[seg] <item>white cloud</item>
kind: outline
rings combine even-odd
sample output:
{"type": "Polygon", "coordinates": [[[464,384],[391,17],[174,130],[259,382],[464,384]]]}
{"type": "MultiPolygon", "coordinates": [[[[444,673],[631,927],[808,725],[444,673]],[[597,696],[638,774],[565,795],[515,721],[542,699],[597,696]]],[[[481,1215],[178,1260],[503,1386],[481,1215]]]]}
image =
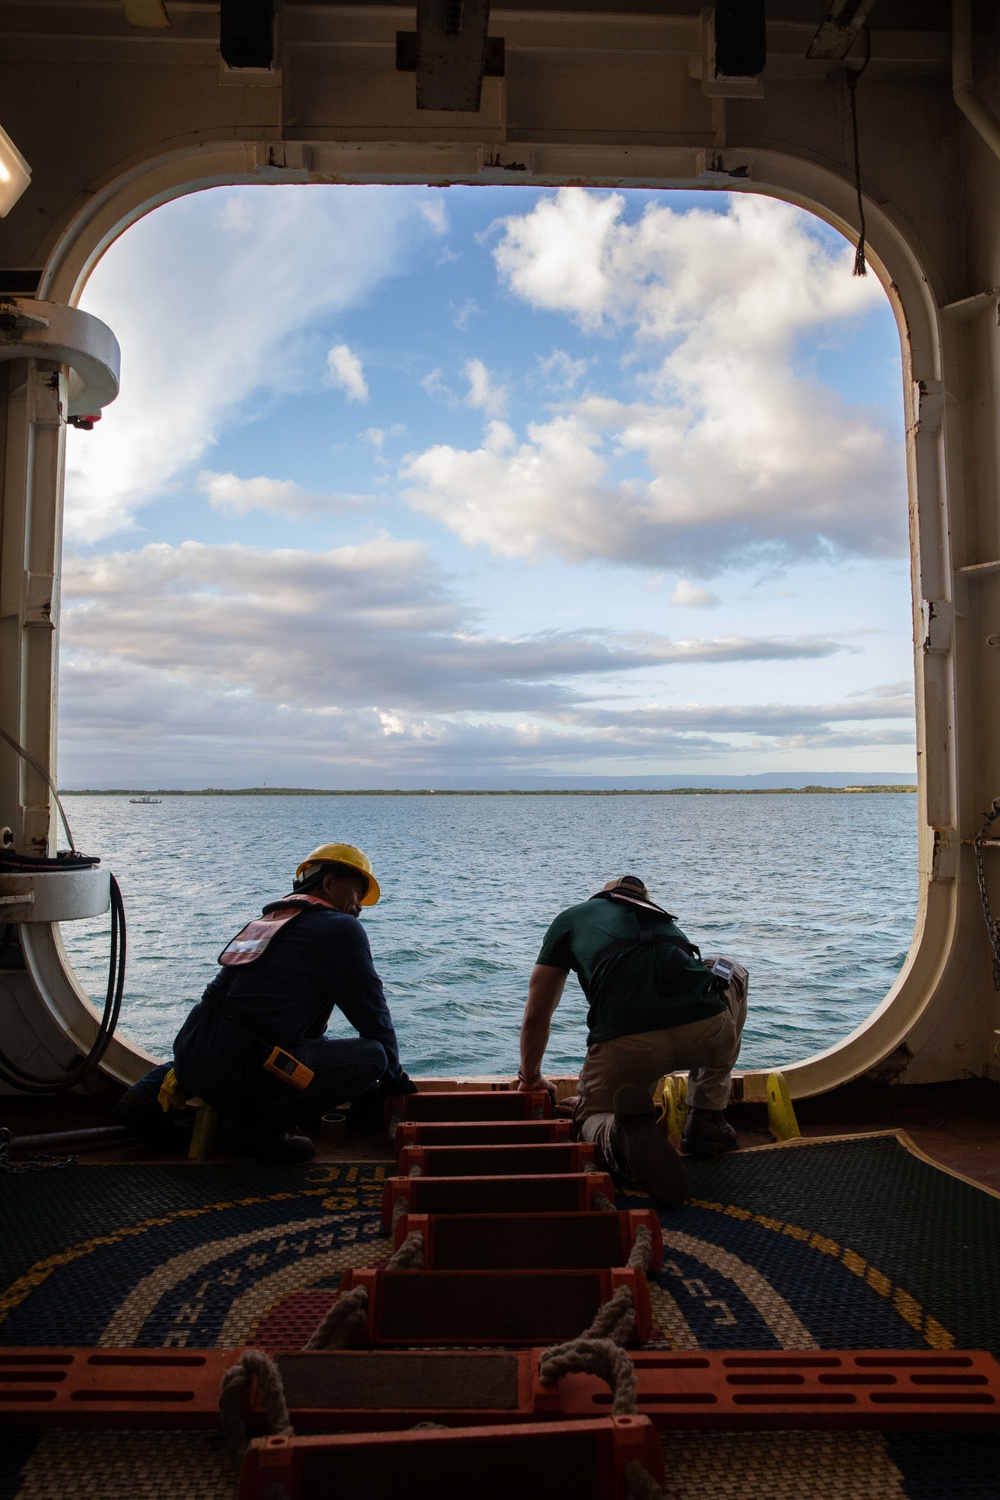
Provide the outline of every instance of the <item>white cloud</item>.
{"type": "Polygon", "coordinates": [[[507,220],[494,256],[510,290],[537,308],[564,313],[592,332],[606,326],[628,331],[655,362],[645,378],[646,400],[622,401],[590,395],[568,400],[552,420],[529,423],[524,437],[496,422],[478,450],[440,444],[410,458],[402,473],[412,505],[444,522],[469,545],[482,544],[507,557],[613,560],[704,575],[764,557],[778,562],[818,554],[903,555],[906,545],[902,447],[875,417],[794,369],[795,341],[811,328],[857,317],[884,295],[875,280],[850,276],[851,247],[833,252],[809,230],[806,213],[763,197],[735,197],[727,214],[651,205],[635,225],[623,221],[624,198],[568,189],[507,220]]]}
{"type": "Polygon", "coordinates": [[[409,713],[530,710],[546,716],[589,700],[581,680],[670,664],[817,659],[843,650],[841,643],[826,637],[689,639],[677,641],[649,632],[545,631],[511,639],[477,632],[473,613],[455,595],[419,544],[382,539],[320,553],[229,544],[152,544],[131,553],[68,558],[64,573],[63,643],[70,658],[84,652],[202,682],[222,682],[263,700],[323,708],[373,707],[409,713]]]}
{"type": "Polygon", "coordinates": [[[419,385],[431,399],[439,399],[449,403],[454,402],[454,396],[443,375],[441,367],[437,367],[419,380],[419,385]]]}
{"type": "Polygon", "coordinates": [[[386,434],[384,429],[377,427],[370,427],[360,434],[361,438],[370,446],[377,451],[381,451],[383,447],[386,434]]]}
{"type": "Polygon", "coordinates": [[[552,389],[558,391],[568,391],[577,385],[587,372],[589,362],[582,358],[574,359],[562,349],[555,349],[545,358],[537,357],[540,371],[552,389]]]}
{"type": "Polygon", "coordinates": [[[281,480],[260,476],[244,479],[233,474],[202,470],[197,476],[197,486],[207,497],[212,508],[222,513],[244,515],[254,511],[297,518],[311,517],[358,508],[366,503],[365,497],[347,494],[323,495],[305,490],[291,480],[281,480]]]}
{"type": "Polygon", "coordinates": [[[476,301],[472,298],[466,298],[457,308],[452,304],[454,311],[451,319],[453,326],[461,331],[465,331],[472,316],[479,313],[480,309],[476,301]]]}
{"type": "Polygon", "coordinates": [[[89,652],[73,652],[64,666],[59,687],[65,728],[61,738],[60,769],[63,780],[88,785],[176,785],[180,766],[190,785],[247,785],[265,781],[290,785],[393,786],[412,778],[436,784],[474,773],[499,785],[510,774],[591,770],[598,756],[606,774],[619,766],[656,775],[677,766],[731,761],[746,751],[749,735],[756,749],[769,752],[846,751],[910,746],[914,733],[904,717],[884,728],[840,727],[843,704],[831,704],[813,714],[798,705],[769,705],[734,716],[728,707],[691,706],[668,723],[643,723],[641,711],[589,729],[524,718],[511,723],[475,716],[449,717],[427,711],[349,705],[320,708],[262,698],[209,675],[193,682],[190,675],[89,652]]]}
{"type": "Polygon", "coordinates": [[[350,401],[367,402],[370,394],[361,362],[347,344],[340,343],[334,346],[328,351],[327,360],[329,383],[333,386],[344,390],[350,401]]]}
{"type": "Polygon", "coordinates": [[[107,252],[89,281],[81,305],[108,323],[122,344],[122,391],[94,432],[68,434],[66,537],[90,543],[131,526],[140,507],[170,492],[182,472],[202,459],[228,419],[246,414],[249,397],[262,390],[296,388],[319,354],[308,346],[309,332],[320,318],[355,306],[380,282],[398,271],[414,245],[431,233],[411,189],[371,188],[360,194],[351,187],[235,187],[188,196],[155,210],[128,230],[107,252]]]}
{"type": "Polygon", "coordinates": [[[465,363],[463,373],[469,384],[469,390],[464,403],[473,408],[483,410],[489,417],[500,418],[505,415],[508,398],[506,388],[501,384],[494,384],[492,376],[481,359],[475,358],[465,363]]]}
{"type": "Polygon", "coordinates": [[[446,206],[442,197],[439,193],[433,196],[420,200],[418,207],[419,212],[436,234],[443,235],[447,233],[449,228],[449,221],[446,206]]]}
{"type": "Polygon", "coordinates": [[[913,706],[905,685],[895,684],[821,704],[652,703],[635,709],[607,698],[628,688],[630,673],[654,666],[825,659],[844,648],[830,638],[693,638],[675,641],[651,632],[545,631],[514,638],[487,635],[419,545],[384,537],[320,554],[234,545],[153,544],[126,554],[67,558],[64,583],[61,731],[63,775],[85,783],[172,780],[181,764],[200,784],[283,780],[289,784],[392,785],[398,776],[461,776],[473,763],[482,775],[531,768],[634,764],[655,773],[669,762],[757,747],[842,749],[910,744],[913,706]]]}
{"type": "Polygon", "coordinates": [[[680,607],[709,607],[719,604],[718,596],[704,589],[693,584],[688,580],[681,578],[677,583],[670,600],[671,604],[680,607]]]}

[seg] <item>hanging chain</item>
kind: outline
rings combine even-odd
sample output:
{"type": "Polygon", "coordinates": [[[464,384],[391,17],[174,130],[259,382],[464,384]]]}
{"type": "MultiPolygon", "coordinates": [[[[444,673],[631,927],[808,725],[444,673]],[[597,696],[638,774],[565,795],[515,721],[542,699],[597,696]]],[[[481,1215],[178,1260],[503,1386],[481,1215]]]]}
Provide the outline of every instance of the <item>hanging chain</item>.
{"type": "Polygon", "coordinates": [[[1000,991],[1000,933],[997,922],[992,918],[982,856],[982,844],[989,830],[1000,816],[1000,798],[995,798],[989,810],[984,815],[984,821],[974,837],[974,851],[978,886],[992,954],[993,980],[995,989],[1000,991]]]}
{"type": "Polygon", "coordinates": [[[76,1155],[63,1156],[37,1155],[15,1161],[10,1159],[10,1152],[14,1137],[12,1131],[7,1127],[0,1127],[0,1172],[11,1174],[18,1174],[57,1169],[77,1165],[78,1159],[76,1155]]]}

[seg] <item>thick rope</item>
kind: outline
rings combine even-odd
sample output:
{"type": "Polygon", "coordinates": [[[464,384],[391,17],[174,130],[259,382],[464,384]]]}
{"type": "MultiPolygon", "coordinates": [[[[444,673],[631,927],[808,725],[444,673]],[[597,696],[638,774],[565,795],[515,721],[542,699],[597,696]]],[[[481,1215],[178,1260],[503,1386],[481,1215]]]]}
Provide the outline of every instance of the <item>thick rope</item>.
{"type": "Polygon", "coordinates": [[[403,1271],[424,1270],[424,1237],[421,1231],[415,1230],[406,1235],[402,1243],[386,1263],[386,1270],[403,1271]]]}
{"type": "Polygon", "coordinates": [[[600,1339],[609,1339],[617,1345],[624,1345],[635,1329],[635,1310],[631,1289],[625,1285],[619,1287],[608,1301],[600,1306],[591,1325],[580,1337],[587,1340],[600,1339]]]}
{"type": "Polygon", "coordinates": [[[394,1237],[396,1228],[400,1219],[409,1212],[409,1199],[403,1195],[401,1195],[395,1199],[393,1210],[391,1226],[391,1231],[394,1237]]]}
{"type": "MultiPolygon", "coordinates": [[[[591,1201],[596,1209],[602,1212],[617,1212],[616,1206],[603,1192],[597,1191],[592,1196],[591,1201]]],[[[584,1160],[583,1167],[584,1172],[597,1172],[601,1170],[592,1159],[584,1160]]]]}
{"type": "Polygon", "coordinates": [[[632,1363],[622,1347],[635,1328],[635,1309],[630,1287],[622,1286],[599,1309],[590,1327],[577,1338],[544,1351],[539,1360],[539,1375],[544,1384],[550,1384],[569,1373],[595,1373],[608,1382],[613,1394],[613,1415],[630,1415],[636,1411],[636,1387],[632,1363]]]}
{"type": "Polygon", "coordinates": [[[633,1364],[625,1350],[609,1338],[590,1339],[583,1336],[566,1344],[544,1351],[539,1360],[539,1376],[544,1384],[554,1384],[565,1375],[579,1373],[593,1374],[604,1380],[611,1389],[613,1397],[611,1415],[633,1415],[636,1410],[636,1384],[633,1364]]]}
{"type": "Polygon", "coordinates": [[[368,1290],[366,1286],[361,1285],[340,1293],[304,1348],[308,1350],[336,1349],[346,1347],[353,1333],[367,1323],[368,1290]]]}
{"type": "Polygon", "coordinates": [[[649,1268],[652,1261],[653,1250],[651,1233],[647,1225],[641,1224],[636,1228],[634,1243],[626,1264],[628,1269],[639,1270],[648,1275],[649,1268]]]}
{"type": "MultiPolygon", "coordinates": [[[[630,1287],[622,1286],[599,1309],[590,1327],[577,1339],[545,1350],[539,1358],[539,1375],[543,1384],[554,1384],[564,1375],[579,1373],[595,1374],[609,1385],[612,1393],[611,1415],[634,1415],[637,1410],[637,1395],[634,1365],[623,1346],[635,1327],[635,1307],[630,1287]]],[[[625,1466],[627,1500],[666,1500],[663,1490],[640,1462],[631,1459],[625,1466]]],[[[635,1269],[647,1270],[652,1254],[651,1234],[646,1226],[640,1226],[628,1264],[635,1269]]]]}
{"type": "Polygon", "coordinates": [[[248,1390],[251,1380],[256,1379],[258,1392],[264,1406],[266,1435],[291,1435],[292,1431],[280,1372],[269,1356],[262,1350],[246,1349],[238,1362],[225,1372],[221,1384],[219,1406],[222,1431],[235,1461],[240,1462],[247,1446],[248,1436],[243,1416],[244,1393],[248,1390]]]}

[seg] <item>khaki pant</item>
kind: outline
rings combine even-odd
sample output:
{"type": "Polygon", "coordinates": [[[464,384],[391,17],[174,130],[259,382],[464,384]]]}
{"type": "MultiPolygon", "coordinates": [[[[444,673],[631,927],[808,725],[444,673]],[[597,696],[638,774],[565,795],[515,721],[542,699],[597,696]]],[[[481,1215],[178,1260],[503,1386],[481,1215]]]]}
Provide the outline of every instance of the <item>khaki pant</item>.
{"type": "MultiPolygon", "coordinates": [[[[578,1084],[579,1102],[574,1115],[583,1140],[598,1142],[607,1159],[607,1136],[613,1121],[613,1099],[616,1088],[627,1083],[652,1090],[663,1075],[683,1069],[689,1069],[688,1108],[722,1110],[729,1100],[732,1069],[738,1057],[747,1010],[748,970],[735,963],[733,977],[722,996],[727,1008],[719,1014],[680,1026],[626,1035],[589,1046],[578,1084]]],[[[705,958],[706,967],[714,965],[715,957],[705,958]]]]}

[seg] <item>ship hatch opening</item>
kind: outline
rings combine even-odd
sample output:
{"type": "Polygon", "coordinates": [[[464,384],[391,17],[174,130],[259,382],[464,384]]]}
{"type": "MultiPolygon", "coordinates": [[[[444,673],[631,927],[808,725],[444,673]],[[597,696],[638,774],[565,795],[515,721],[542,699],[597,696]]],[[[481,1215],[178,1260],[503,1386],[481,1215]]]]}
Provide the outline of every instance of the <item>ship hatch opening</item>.
{"type": "MultiPolygon", "coordinates": [[[[752,972],[742,1067],[785,1066],[837,1045],[885,999],[909,953],[917,901],[912,628],[900,345],[894,310],[877,276],[852,277],[853,246],[818,216],[760,192],[546,187],[232,186],[191,193],[146,213],[103,253],[79,302],[113,328],[122,346],[122,395],[93,429],[68,435],[60,680],[60,777],[80,847],[99,849],[122,883],[132,952],[122,1030],[159,1057],[212,974],[216,953],[265,901],[285,892],[298,859],[323,838],[344,838],[369,851],[387,899],[365,919],[411,1073],[512,1074],[526,977],[550,918],[618,873],[637,873],[704,951],[732,953],[752,972]]],[[[584,1053],[585,1003],[572,986],[558,1011],[546,1070],[573,1073],[584,1053]]],[[[100,919],[63,926],[72,967],[93,994],[107,946],[100,919]]]]}

